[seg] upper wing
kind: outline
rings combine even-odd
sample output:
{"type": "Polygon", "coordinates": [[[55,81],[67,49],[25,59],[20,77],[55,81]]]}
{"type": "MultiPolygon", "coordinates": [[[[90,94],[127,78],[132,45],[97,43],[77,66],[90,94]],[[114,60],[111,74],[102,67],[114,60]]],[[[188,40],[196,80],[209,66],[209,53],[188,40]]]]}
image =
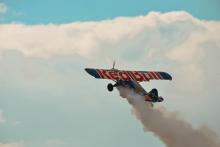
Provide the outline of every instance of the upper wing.
{"type": "Polygon", "coordinates": [[[86,68],[85,70],[91,75],[96,78],[104,79],[121,80],[126,81],[130,80],[134,80],[139,82],[153,80],[172,80],[172,76],[165,72],[151,71],[132,71],[118,70],[112,69],[114,70],[100,69],[86,68]]]}

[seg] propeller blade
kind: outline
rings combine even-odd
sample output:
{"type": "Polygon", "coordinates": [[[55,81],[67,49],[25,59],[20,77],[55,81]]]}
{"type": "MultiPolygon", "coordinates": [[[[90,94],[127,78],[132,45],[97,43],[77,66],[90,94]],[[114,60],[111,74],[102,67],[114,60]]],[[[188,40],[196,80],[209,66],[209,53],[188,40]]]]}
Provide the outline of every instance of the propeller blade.
{"type": "Polygon", "coordinates": [[[115,59],[113,62],[113,70],[115,66],[115,59]]]}

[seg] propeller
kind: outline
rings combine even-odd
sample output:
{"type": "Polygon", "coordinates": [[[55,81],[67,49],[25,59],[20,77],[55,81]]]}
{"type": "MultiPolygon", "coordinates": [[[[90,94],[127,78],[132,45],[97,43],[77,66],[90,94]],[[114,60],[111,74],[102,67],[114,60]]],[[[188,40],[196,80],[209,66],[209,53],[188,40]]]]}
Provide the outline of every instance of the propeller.
{"type": "Polygon", "coordinates": [[[115,69],[114,66],[115,68],[115,63],[116,63],[114,59],[113,64],[113,68],[111,69],[115,69]]]}

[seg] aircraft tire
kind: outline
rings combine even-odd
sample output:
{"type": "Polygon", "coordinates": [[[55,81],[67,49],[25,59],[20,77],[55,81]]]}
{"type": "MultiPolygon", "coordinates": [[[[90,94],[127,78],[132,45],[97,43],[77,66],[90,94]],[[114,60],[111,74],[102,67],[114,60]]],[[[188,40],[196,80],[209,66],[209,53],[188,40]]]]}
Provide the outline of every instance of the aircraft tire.
{"type": "Polygon", "coordinates": [[[113,86],[110,82],[107,86],[107,88],[109,92],[113,91],[113,86]]]}

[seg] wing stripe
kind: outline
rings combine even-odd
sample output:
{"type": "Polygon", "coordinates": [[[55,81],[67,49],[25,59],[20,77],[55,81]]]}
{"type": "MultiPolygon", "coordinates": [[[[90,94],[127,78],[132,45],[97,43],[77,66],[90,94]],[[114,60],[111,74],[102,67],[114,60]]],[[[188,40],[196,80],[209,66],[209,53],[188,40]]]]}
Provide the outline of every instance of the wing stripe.
{"type": "Polygon", "coordinates": [[[129,71],[126,71],[131,79],[134,80],[135,80],[133,74],[132,76],[133,73],[129,71]]]}
{"type": "Polygon", "coordinates": [[[159,72],[156,72],[158,76],[159,76],[162,81],[163,79],[163,78],[160,74],[159,72]]]}
{"type": "Polygon", "coordinates": [[[97,72],[101,78],[105,78],[104,77],[101,71],[99,70],[101,69],[96,69],[97,72]]]}
{"type": "Polygon", "coordinates": [[[147,73],[143,72],[142,73],[143,75],[147,82],[148,80],[149,82],[150,78],[149,75],[147,73]]]}
{"type": "Polygon", "coordinates": [[[157,79],[157,78],[154,74],[154,72],[149,72],[149,73],[153,78],[151,79],[157,79]]]}
{"type": "Polygon", "coordinates": [[[151,72],[147,72],[148,77],[149,75],[149,80],[152,80],[153,78],[151,74],[149,73],[151,72]]]}
{"type": "Polygon", "coordinates": [[[153,72],[152,73],[154,76],[157,81],[159,78],[156,74],[157,73],[153,72]]]}
{"type": "Polygon", "coordinates": [[[154,72],[158,78],[158,79],[162,79],[159,73],[158,72],[154,72]]]}

